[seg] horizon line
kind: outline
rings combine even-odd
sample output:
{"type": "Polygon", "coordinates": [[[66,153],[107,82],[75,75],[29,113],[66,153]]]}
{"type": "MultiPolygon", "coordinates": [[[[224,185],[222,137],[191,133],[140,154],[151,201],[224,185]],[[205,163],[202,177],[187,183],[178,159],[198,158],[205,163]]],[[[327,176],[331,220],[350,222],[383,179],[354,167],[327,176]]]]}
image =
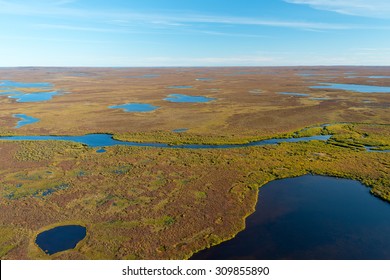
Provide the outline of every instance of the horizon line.
{"type": "Polygon", "coordinates": [[[31,66],[0,66],[0,70],[2,68],[250,68],[273,67],[330,67],[390,67],[390,65],[367,65],[363,64],[359,65],[355,64],[316,64],[308,65],[259,65],[258,66],[254,65],[225,65],[227,66],[222,65],[210,66],[211,65],[199,66],[184,65],[178,66],[53,66],[55,65],[47,66],[38,66],[40,65],[35,66],[29,65],[31,66]]]}

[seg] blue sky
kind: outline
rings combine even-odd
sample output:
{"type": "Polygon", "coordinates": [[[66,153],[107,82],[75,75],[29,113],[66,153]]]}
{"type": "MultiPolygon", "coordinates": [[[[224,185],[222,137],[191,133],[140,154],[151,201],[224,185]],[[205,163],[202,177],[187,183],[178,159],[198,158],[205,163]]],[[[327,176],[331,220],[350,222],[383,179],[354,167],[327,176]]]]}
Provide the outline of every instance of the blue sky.
{"type": "Polygon", "coordinates": [[[390,65],[390,0],[126,0],[0,0],[0,66],[271,66],[294,65],[390,65]]]}

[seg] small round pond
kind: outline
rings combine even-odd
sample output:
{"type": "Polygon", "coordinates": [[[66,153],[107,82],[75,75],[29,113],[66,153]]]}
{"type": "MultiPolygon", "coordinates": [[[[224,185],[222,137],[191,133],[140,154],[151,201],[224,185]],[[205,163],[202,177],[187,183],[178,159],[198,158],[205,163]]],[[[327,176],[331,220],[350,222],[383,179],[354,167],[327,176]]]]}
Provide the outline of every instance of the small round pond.
{"type": "Polygon", "coordinates": [[[59,226],[49,230],[43,232],[38,235],[35,241],[36,243],[46,254],[51,255],[66,250],[75,248],[79,241],[85,238],[86,234],[86,228],[82,226],[78,225],[67,225],[65,226],[59,226]]]}
{"type": "Polygon", "coordinates": [[[233,239],[195,254],[191,259],[390,259],[390,204],[375,197],[369,193],[369,189],[357,181],[323,176],[304,175],[304,176],[273,181],[261,187],[255,213],[248,217],[246,221],[246,229],[239,233],[233,239]]]}

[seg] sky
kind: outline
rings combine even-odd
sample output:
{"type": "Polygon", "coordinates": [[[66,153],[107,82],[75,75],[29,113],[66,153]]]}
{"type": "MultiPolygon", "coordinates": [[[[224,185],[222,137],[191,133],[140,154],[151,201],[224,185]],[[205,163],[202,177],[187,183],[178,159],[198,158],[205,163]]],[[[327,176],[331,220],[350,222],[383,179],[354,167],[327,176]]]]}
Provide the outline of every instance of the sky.
{"type": "Polygon", "coordinates": [[[93,66],[116,67],[179,66],[271,66],[314,65],[390,65],[390,0],[385,0],[0,0],[0,67],[21,66],[93,66]]]}

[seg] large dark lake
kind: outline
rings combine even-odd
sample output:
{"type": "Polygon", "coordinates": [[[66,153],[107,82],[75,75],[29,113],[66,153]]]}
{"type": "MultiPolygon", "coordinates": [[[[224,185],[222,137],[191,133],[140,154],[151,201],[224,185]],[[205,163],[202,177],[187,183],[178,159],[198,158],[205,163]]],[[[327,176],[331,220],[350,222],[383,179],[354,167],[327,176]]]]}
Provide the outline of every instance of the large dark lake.
{"type": "Polygon", "coordinates": [[[390,259],[390,204],[371,195],[368,188],[357,181],[331,177],[306,175],[299,177],[273,181],[263,186],[260,190],[255,213],[248,217],[246,221],[246,229],[238,234],[235,238],[195,254],[191,259],[319,259],[390,259]]]}

